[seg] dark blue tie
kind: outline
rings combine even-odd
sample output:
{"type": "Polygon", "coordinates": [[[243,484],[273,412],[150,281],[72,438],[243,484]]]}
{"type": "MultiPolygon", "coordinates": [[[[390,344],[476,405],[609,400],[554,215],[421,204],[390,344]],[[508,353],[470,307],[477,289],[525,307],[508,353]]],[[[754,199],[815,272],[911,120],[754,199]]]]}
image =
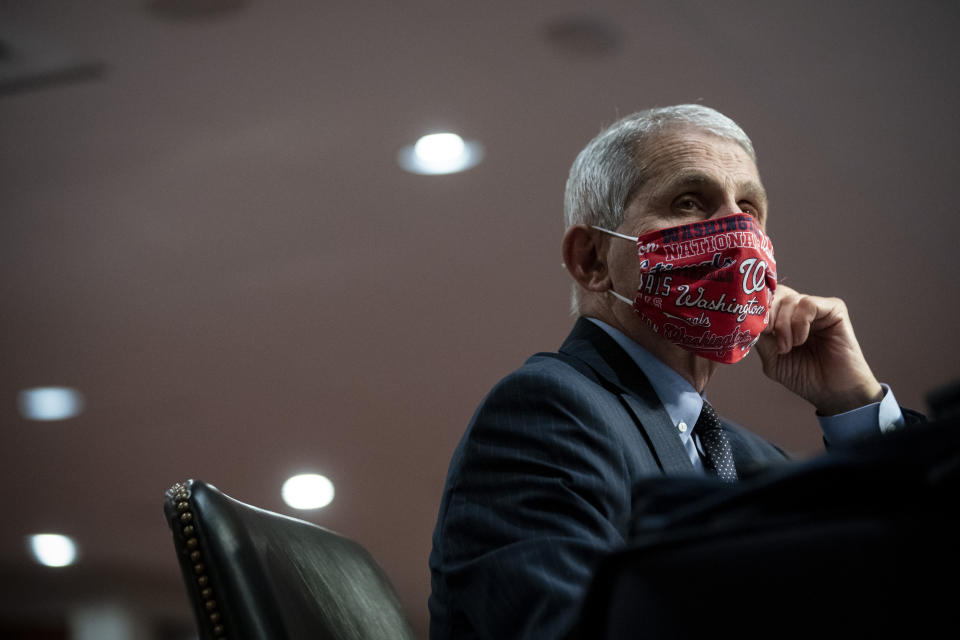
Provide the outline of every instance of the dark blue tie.
{"type": "Polygon", "coordinates": [[[698,435],[704,453],[703,460],[705,468],[709,471],[714,473],[721,479],[728,482],[734,482],[739,479],[735,467],[730,442],[727,434],[720,421],[716,412],[708,402],[704,401],[700,415],[694,428],[694,432],[698,435]]]}

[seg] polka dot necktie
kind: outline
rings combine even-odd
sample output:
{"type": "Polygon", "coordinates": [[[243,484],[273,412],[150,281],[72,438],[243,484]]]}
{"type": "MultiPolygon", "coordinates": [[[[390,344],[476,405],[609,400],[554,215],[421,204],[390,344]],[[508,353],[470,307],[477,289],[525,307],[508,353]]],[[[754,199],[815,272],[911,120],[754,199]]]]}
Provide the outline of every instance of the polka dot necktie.
{"type": "Polygon", "coordinates": [[[717,413],[708,402],[704,401],[700,415],[693,430],[698,436],[704,452],[703,460],[705,468],[709,471],[714,473],[721,479],[728,482],[734,482],[738,480],[738,476],[734,464],[731,446],[726,432],[720,423],[717,413]]]}

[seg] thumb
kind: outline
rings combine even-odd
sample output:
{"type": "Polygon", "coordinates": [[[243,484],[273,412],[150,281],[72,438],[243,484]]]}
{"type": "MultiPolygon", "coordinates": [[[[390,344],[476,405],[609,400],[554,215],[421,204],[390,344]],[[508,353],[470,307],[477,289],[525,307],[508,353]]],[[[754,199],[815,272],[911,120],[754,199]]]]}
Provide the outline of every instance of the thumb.
{"type": "Polygon", "coordinates": [[[762,363],[763,370],[768,376],[773,369],[774,364],[779,355],[779,344],[776,338],[769,332],[763,332],[756,344],[755,348],[759,355],[762,363]]]}

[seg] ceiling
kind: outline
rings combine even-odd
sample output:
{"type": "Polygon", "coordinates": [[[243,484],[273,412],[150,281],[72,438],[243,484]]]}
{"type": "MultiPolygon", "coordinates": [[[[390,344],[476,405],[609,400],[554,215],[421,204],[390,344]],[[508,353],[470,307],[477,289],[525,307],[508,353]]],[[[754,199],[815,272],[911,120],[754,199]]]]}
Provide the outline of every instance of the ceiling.
{"type": "MultiPolygon", "coordinates": [[[[568,278],[560,264],[562,188],[573,156],[604,124],[642,107],[701,101],[735,118],[753,138],[772,205],[769,226],[782,278],[796,289],[845,298],[868,361],[904,405],[926,409],[925,393],[958,378],[958,232],[960,5],[954,2],[616,2],[440,2],[220,1],[234,10],[186,13],[187,2],[0,0],[0,39],[22,44],[23,57],[7,56],[0,77],[0,479],[6,512],[0,536],[0,616],[56,615],[86,597],[130,603],[166,620],[190,620],[163,514],[162,492],[178,479],[202,478],[242,501],[311,520],[361,541],[386,568],[420,634],[426,634],[430,537],[450,455],[483,393],[533,352],[555,349],[569,329],[568,278]],[[450,129],[485,145],[485,162],[465,173],[443,176],[410,175],[395,164],[396,151],[424,133],[450,129]],[[19,389],[63,384],[83,390],[88,409],[76,419],[52,423],[26,422],[16,410],[19,389]],[[282,504],[278,488],[286,477],[301,470],[323,473],[335,482],[338,498],[324,510],[298,513],[282,504]],[[31,566],[22,539],[37,530],[68,533],[82,545],[79,564],[60,571],[31,566]]],[[[764,378],[755,359],[718,373],[709,394],[721,411],[804,457],[822,446],[811,408],[764,378]]]]}

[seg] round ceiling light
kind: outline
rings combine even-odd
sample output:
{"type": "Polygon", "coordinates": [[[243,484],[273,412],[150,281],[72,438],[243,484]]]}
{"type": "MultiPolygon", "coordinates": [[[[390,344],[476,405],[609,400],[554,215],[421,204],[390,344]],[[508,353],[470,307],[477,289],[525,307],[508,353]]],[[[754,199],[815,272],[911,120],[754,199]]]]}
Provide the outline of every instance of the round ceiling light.
{"type": "Polygon", "coordinates": [[[47,567],[61,567],[73,564],[76,558],[76,545],[72,539],[65,535],[45,533],[47,534],[36,534],[29,536],[29,545],[32,553],[37,562],[47,567]]]}
{"type": "Polygon", "coordinates": [[[180,21],[201,20],[216,18],[236,11],[242,8],[247,4],[247,0],[151,0],[148,4],[148,9],[157,15],[170,20],[180,21]]]}
{"type": "Polygon", "coordinates": [[[588,58],[616,54],[621,49],[624,38],[620,29],[611,21],[600,15],[590,14],[580,14],[561,17],[551,22],[546,26],[545,35],[547,42],[562,54],[577,58],[588,58]]]}
{"type": "Polygon", "coordinates": [[[282,497],[286,504],[293,508],[303,510],[318,509],[326,506],[331,503],[334,497],[334,488],[332,482],[327,478],[318,474],[301,474],[289,478],[282,486],[282,497]]]}
{"type": "Polygon", "coordinates": [[[441,175],[464,171],[477,165],[483,159],[483,147],[477,141],[465,141],[456,133],[444,132],[422,136],[414,145],[405,146],[398,152],[397,160],[401,167],[410,172],[423,175],[441,175]]]}
{"type": "Polygon", "coordinates": [[[21,391],[19,395],[19,408],[22,415],[29,420],[46,421],[64,420],[76,416],[83,410],[84,402],[82,394],[77,390],[65,387],[38,387],[21,391]]]}

